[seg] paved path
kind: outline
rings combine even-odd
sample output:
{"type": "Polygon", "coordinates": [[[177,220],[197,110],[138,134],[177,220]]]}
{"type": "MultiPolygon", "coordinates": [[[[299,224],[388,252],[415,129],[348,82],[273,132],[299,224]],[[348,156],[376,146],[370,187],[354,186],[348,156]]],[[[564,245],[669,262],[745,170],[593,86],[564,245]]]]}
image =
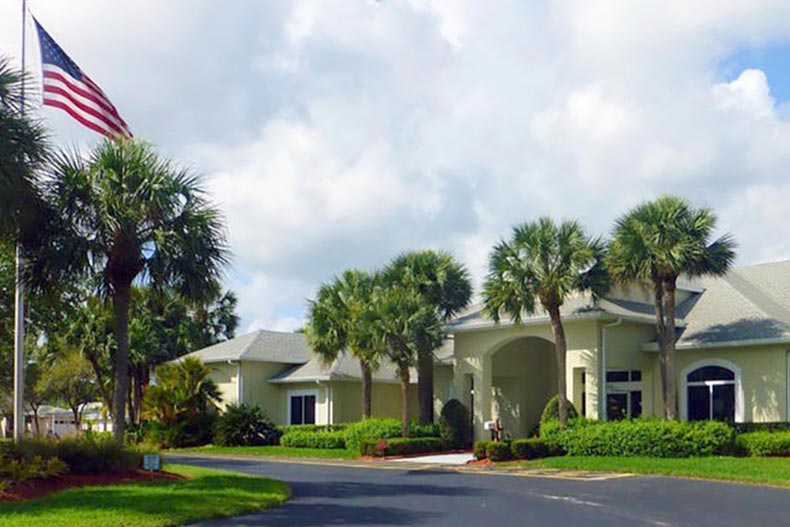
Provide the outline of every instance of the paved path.
{"type": "Polygon", "coordinates": [[[475,458],[472,453],[453,453],[451,454],[442,454],[418,456],[397,459],[393,459],[392,462],[401,463],[427,463],[445,465],[464,465],[475,458]]]}
{"type": "Polygon", "coordinates": [[[790,490],[657,477],[624,477],[580,479],[466,473],[389,464],[373,468],[292,463],[179,457],[178,462],[267,476],[289,482],[295,495],[284,507],[238,518],[202,523],[202,527],[257,526],[380,526],[409,525],[495,527],[503,526],[592,527],[648,526],[652,527],[691,526],[729,527],[790,526],[790,490]]]}

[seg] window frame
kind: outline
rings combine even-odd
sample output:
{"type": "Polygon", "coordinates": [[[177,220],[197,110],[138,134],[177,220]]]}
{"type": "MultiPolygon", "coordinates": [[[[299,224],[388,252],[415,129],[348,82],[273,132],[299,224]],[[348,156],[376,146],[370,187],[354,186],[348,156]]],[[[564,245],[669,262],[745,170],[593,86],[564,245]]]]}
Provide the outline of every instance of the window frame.
{"type": "Polygon", "coordinates": [[[304,421],[305,409],[304,398],[308,396],[313,396],[315,399],[314,408],[315,424],[319,425],[319,415],[318,411],[319,401],[319,390],[290,390],[287,392],[286,403],[286,413],[288,425],[293,425],[291,412],[292,402],[292,398],[297,397],[303,397],[302,410],[302,421],[304,421]]]}
{"type": "Polygon", "coordinates": [[[722,385],[734,385],[735,399],[734,423],[740,423],[744,422],[744,394],[743,390],[741,368],[735,364],[729,361],[721,359],[704,359],[691,363],[682,370],[680,375],[679,398],[679,410],[681,420],[688,421],[688,390],[689,386],[706,386],[711,390],[710,395],[710,405],[713,404],[712,390],[713,386],[722,385]],[[688,381],[688,376],[696,370],[708,366],[714,366],[727,369],[734,374],[734,380],[688,381]]]}
{"type": "MultiPolygon", "coordinates": [[[[643,376],[640,369],[607,368],[606,383],[606,394],[619,394],[626,395],[626,414],[625,418],[633,418],[632,405],[632,392],[639,392],[642,398],[639,404],[643,405],[644,399],[642,380],[643,376]],[[625,373],[628,381],[608,381],[609,373],[625,373]],[[639,380],[634,380],[634,373],[638,373],[639,380]]],[[[604,403],[607,421],[611,420],[608,414],[609,407],[607,399],[604,403]]],[[[644,415],[644,409],[642,405],[642,410],[640,415],[644,415]]]]}

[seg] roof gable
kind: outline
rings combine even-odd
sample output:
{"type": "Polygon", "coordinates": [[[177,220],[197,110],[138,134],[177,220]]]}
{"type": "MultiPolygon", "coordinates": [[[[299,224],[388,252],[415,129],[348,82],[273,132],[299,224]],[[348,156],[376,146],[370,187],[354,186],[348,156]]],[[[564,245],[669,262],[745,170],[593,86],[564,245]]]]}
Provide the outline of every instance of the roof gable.
{"type": "Polygon", "coordinates": [[[231,339],[185,355],[185,357],[197,358],[207,363],[244,360],[248,361],[269,362],[292,364],[302,364],[311,359],[311,352],[306,337],[303,333],[294,333],[259,330],[254,332],[231,339]]]}

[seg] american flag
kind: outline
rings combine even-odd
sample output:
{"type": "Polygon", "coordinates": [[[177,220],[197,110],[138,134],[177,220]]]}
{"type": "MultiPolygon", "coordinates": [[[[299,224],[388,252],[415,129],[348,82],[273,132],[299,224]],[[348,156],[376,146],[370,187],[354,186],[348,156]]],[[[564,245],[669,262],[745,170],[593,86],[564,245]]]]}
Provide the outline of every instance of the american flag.
{"type": "Polygon", "coordinates": [[[34,18],[39,40],[42,66],[43,86],[43,104],[63,110],[84,126],[111,139],[126,138],[133,137],[128,127],[106,95],[73,61],[34,18]]]}

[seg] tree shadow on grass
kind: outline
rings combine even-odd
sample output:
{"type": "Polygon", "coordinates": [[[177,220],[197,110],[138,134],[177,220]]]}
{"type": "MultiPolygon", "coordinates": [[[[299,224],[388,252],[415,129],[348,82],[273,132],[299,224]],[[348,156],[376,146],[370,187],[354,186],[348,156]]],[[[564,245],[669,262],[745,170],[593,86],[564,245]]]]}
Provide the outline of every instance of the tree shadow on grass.
{"type": "MultiPolygon", "coordinates": [[[[181,523],[219,515],[238,514],[281,504],[287,495],[287,486],[280,482],[255,477],[228,475],[200,476],[194,479],[128,485],[87,487],[67,490],[36,500],[5,503],[0,510],[0,524],[13,525],[15,519],[28,525],[45,525],[55,520],[61,521],[66,520],[97,517],[114,524],[136,524],[130,520],[150,517],[171,518],[181,523]]],[[[86,525],[100,525],[86,520],[86,525]]]]}

